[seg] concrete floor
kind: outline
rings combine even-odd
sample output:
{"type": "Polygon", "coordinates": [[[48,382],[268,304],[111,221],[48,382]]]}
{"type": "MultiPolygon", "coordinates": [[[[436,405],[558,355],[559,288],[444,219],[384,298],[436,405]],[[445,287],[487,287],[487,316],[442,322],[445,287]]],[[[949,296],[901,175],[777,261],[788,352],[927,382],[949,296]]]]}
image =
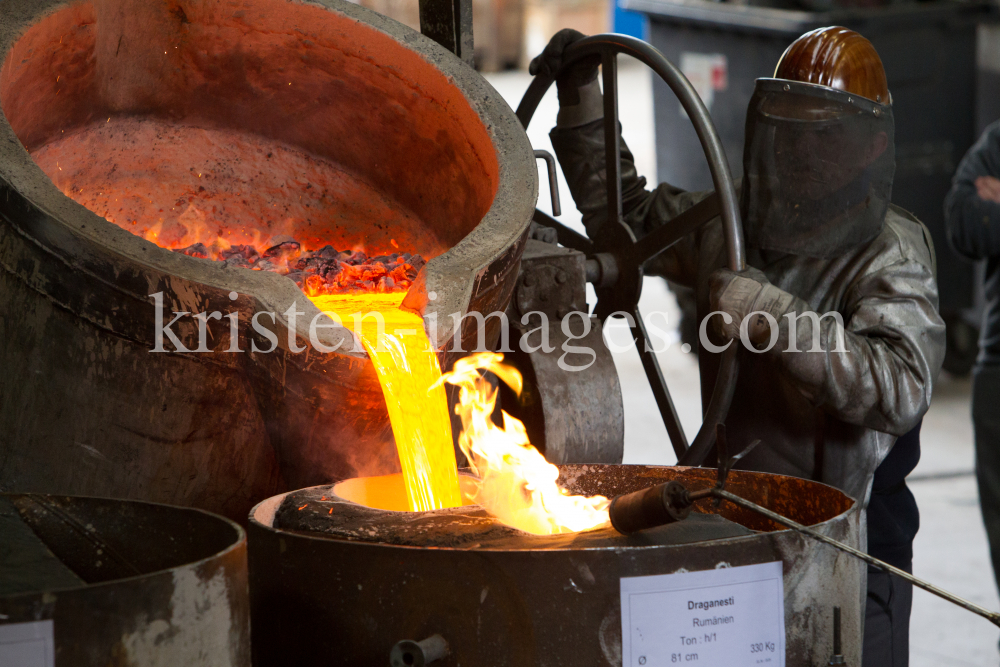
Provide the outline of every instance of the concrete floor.
{"type": "MultiPolygon", "coordinates": [[[[981,522],[973,466],[972,432],[969,414],[969,381],[941,377],[922,430],[922,460],[910,480],[921,511],[921,529],[915,541],[914,574],[989,609],[1000,610],[1000,601],[991,571],[985,534],[981,522]]],[[[1000,631],[986,621],[920,590],[915,593],[911,629],[911,666],[922,667],[999,665],[1000,658],[997,647],[1000,631]]],[[[616,363],[622,383],[626,422],[625,463],[672,464],[675,458],[635,349],[616,355],[616,363]]],[[[634,154],[639,172],[655,184],[655,147],[650,73],[639,64],[622,59],[620,70],[620,115],[625,139],[634,154]]],[[[699,381],[695,356],[681,352],[676,336],[668,340],[659,359],[687,435],[692,438],[700,425],[699,381]]],[[[641,303],[643,313],[663,312],[668,324],[677,322],[677,305],[660,278],[646,278],[641,303]]],[[[552,151],[547,134],[554,122],[557,107],[554,86],[539,108],[527,133],[534,147],[552,151]]],[[[500,94],[515,108],[531,79],[524,71],[486,75],[500,94]]],[[[583,232],[579,217],[560,172],[560,189],[563,201],[563,222],[583,232]]],[[[609,330],[609,338],[622,347],[631,340],[623,323],[609,330]]],[[[547,196],[543,194],[539,207],[549,211],[547,196]]],[[[547,183],[541,181],[541,192],[547,193],[547,183]]]]}

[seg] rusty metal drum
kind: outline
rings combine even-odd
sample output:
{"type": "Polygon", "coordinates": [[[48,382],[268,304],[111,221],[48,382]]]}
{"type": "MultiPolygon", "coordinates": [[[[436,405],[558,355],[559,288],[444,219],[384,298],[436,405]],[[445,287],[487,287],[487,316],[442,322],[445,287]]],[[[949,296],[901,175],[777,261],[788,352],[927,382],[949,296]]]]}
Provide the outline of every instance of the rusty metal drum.
{"type": "Polygon", "coordinates": [[[31,494],[0,494],[0,664],[57,667],[158,667],[170,665],[211,665],[215,667],[250,667],[250,644],[245,532],[235,522],[198,510],[131,501],[31,494]]]}
{"type": "MultiPolygon", "coordinates": [[[[396,642],[441,636],[450,648],[450,656],[435,663],[445,667],[461,665],[532,666],[622,665],[620,578],[781,561],[783,570],[786,666],[803,667],[826,663],[832,654],[834,606],[842,609],[843,652],[848,664],[860,664],[864,594],[864,565],[848,556],[724,502],[718,510],[708,501],[700,501],[689,520],[623,537],[609,528],[574,534],[532,536],[503,526],[474,506],[419,514],[376,509],[345,500],[328,485],[277,496],[255,506],[248,527],[254,651],[257,667],[316,662],[337,665],[384,664],[396,642]]],[[[837,490],[816,482],[762,473],[732,471],[727,489],[852,546],[860,543],[861,519],[855,502],[837,490]]],[[[715,480],[711,469],[637,466],[560,465],[562,483],[573,493],[614,496],[675,479],[694,489],[712,486],[715,480]]]]}
{"type": "MultiPolygon", "coordinates": [[[[218,2],[12,0],[0,21],[0,297],[0,432],[0,489],[120,497],[199,507],[242,521],[253,504],[284,490],[398,469],[391,430],[375,372],[347,328],[317,330],[326,352],[311,344],[305,330],[320,313],[291,279],[172,252],[129,232],[149,229],[153,220],[109,220],[116,211],[90,210],[67,195],[101,180],[132,179],[154,189],[189,171],[184,152],[159,150],[166,132],[208,137],[237,133],[335,164],[346,177],[344,190],[325,196],[331,215],[291,220],[293,233],[344,244],[406,243],[429,259],[406,296],[405,306],[421,313],[446,365],[451,361],[452,313],[503,311],[509,299],[538,191],[532,148],[511,109],[477,73],[445,49],[409,28],[349,2],[265,0],[218,2]],[[113,156],[76,142],[78,163],[103,168],[55,183],[31,156],[94,132],[117,145],[113,156]],[[170,319],[186,312],[172,329],[186,351],[153,352],[162,338],[157,317],[170,319]],[[193,314],[224,313],[200,326],[193,314]],[[147,120],[166,131],[141,134],[147,120]],[[395,217],[365,213],[369,210],[399,212],[395,217]]],[[[236,141],[218,161],[216,180],[238,167],[261,179],[275,177],[270,153],[247,149],[236,141]]],[[[64,164],[56,153],[47,168],[57,181],[64,164]]],[[[207,172],[192,201],[214,187],[207,172]]],[[[251,184],[226,196],[258,195],[251,184]]],[[[470,318],[459,336],[477,337],[470,318]]],[[[290,169],[281,186],[296,180],[290,169]]]]}

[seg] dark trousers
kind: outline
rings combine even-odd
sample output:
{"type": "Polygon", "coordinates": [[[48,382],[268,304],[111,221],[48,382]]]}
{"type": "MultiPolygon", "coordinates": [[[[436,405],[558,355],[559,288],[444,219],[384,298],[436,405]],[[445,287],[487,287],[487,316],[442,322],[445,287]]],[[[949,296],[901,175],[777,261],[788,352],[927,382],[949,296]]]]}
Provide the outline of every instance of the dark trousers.
{"type": "MultiPolygon", "coordinates": [[[[909,628],[912,599],[912,585],[877,568],[868,566],[868,591],[867,595],[862,663],[864,667],[908,667],[909,628]]],[[[911,567],[906,567],[905,571],[911,571],[911,567]]]]}
{"type": "Polygon", "coordinates": [[[972,398],[972,415],[975,434],[976,470],[982,515],[990,545],[994,574],[1000,583],[1000,366],[976,367],[973,379],[972,398]]]}
{"type": "MultiPolygon", "coordinates": [[[[869,554],[907,572],[912,570],[912,542],[919,528],[919,511],[914,497],[905,483],[906,476],[916,467],[920,457],[920,423],[909,432],[898,438],[889,454],[875,472],[867,513],[869,554]]],[[[912,585],[898,578],[892,577],[880,569],[869,566],[862,667],[908,667],[909,624],[912,599],[912,585]]]]}

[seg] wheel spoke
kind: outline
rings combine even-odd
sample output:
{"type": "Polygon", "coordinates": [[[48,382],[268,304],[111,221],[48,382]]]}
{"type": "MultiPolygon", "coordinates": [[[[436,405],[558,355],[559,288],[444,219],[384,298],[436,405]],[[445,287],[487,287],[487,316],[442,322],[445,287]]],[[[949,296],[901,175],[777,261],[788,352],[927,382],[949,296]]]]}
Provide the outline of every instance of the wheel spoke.
{"type": "Polygon", "coordinates": [[[606,158],[607,216],[607,224],[617,224],[622,218],[622,196],[620,150],[620,137],[618,126],[617,53],[606,49],[602,55],[603,95],[604,109],[604,130],[606,158]]]}
{"type": "Polygon", "coordinates": [[[639,308],[635,307],[632,313],[635,322],[631,327],[634,341],[656,401],[676,455],[679,461],[684,456],[688,449],[688,443],[654,351],[649,344],[649,338],[639,308]]]}
{"type": "Polygon", "coordinates": [[[536,209],[533,215],[533,221],[538,224],[543,226],[552,228],[556,230],[559,243],[565,247],[580,251],[589,256],[594,252],[593,244],[587,237],[564,225],[542,211],[536,209]]]}
{"type": "Polygon", "coordinates": [[[718,216],[721,210],[718,196],[713,194],[669,221],[665,224],[641,238],[635,247],[635,258],[638,264],[642,264],[663,252],[708,221],[718,216]]]}

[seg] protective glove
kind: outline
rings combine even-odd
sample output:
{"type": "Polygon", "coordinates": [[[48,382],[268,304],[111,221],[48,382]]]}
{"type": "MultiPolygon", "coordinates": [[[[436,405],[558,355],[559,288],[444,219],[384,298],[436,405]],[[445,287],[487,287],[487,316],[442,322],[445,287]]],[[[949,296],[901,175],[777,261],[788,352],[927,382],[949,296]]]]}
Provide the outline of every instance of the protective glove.
{"type": "Polygon", "coordinates": [[[768,347],[772,339],[771,324],[763,313],[769,313],[780,326],[781,319],[793,306],[795,297],[770,284],[764,273],[752,266],[741,272],[737,272],[724,268],[716,269],[709,278],[710,302],[713,311],[721,311],[731,316],[731,322],[726,322],[723,316],[714,316],[713,320],[718,332],[725,338],[731,340],[739,339],[741,323],[751,313],[758,313],[747,322],[747,337],[756,348],[768,347]]]}
{"type": "Polygon", "coordinates": [[[568,46],[586,37],[578,31],[567,28],[556,33],[540,55],[534,58],[529,65],[529,73],[533,75],[542,74],[553,77],[558,73],[556,80],[558,97],[561,106],[574,106],[580,103],[580,94],[578,90],[597,80],[598,68],[601,62],[600,57],[596,55],[581,59],[563,71],[559,72],[563,62],[563,55],[568,46]]]}

